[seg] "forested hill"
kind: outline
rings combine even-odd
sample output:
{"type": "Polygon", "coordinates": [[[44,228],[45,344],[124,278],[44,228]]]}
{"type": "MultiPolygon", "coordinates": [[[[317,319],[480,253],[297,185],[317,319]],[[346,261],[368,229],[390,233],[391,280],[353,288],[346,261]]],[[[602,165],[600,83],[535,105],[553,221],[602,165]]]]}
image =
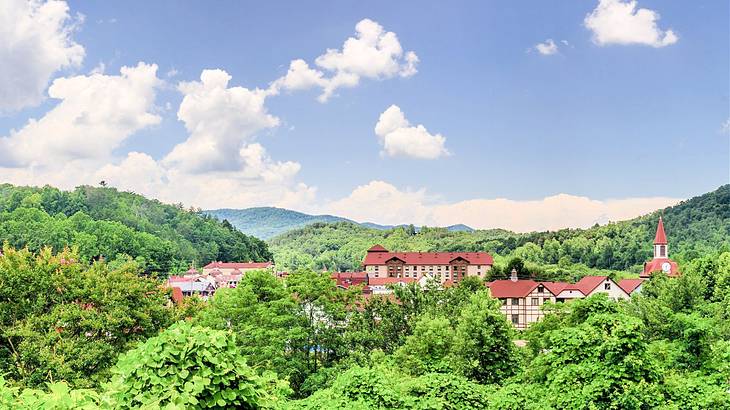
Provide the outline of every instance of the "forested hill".
{"type": "MultiPolygon", "coordinates": [[[[364,227],[382,230],[387,230],[397,228],[392,225],[384,225],[368,222],[359,223],[346,218],[330,215],[312,215],[286,209],[271,207],[255,207],[257,208],[207,210],[202,212],[222,220],[227,220],[238,229],[245,233],[265,240],[287,232],[293,230],[317,223],[327,223],[346,222],[360,225],[364,227]]],[[[445,229],[452,231],[470,231],[474,229],[462,224],[446,227],[445,229]]],[[[405,224],[400,226],[407,227],[405,224]]]]}
{"type": "Polygon", "coordinates": [[[588,268],[637,271],[642,263],[651,257],[653,240],[658,216],[663,214],[670,247],[671,257],[680,261],[693,258],[730,245],[730,185],[725,185],[712,192],[684,201],[677,205],[635,219],[584,229],[564,229],[559,231],[518,234],[503,230],[480,230],[472,232],[454,232],[436,228],[424,228],[420,232],[399,228],[384,231],[367,228],[349,223],[317,224],[283,234],[269,241],[279,266],[286,267],[308,266],[319,269],[358,269],[367,248],[378,242],[388,249],[410,251],[487,251],[502,257],[518,257],[527,263],[552,269],[570,270],[578,265],[588,268]]]}
{"type": "Polygon", "coordinates": [[[355,222],[344,218],[331,215],[311,215],[295,211],[280,208],[270,207],[255,207],[257,208],[237,209],[227,209],[207,210],[203,213],[216,217],[220,220],[227,220],[238,229],[247,234],[263,239],[267,239],[288,231],[316,223],[355,222]]]}
{"type": "Polygon", "coordinates": [[[272,256],[265,242],[242,233],[226,222],[200,214],[195,210],[186,210],[180,205],[169,205],[128,192],[120,192],[113,188],[82,186],[69,192],[50,187],[18,187],[3,183],[0,187],[0,245],[4,242],[15,248],[28,247],[32,252],[47,246],[60,250],[67,246],[78,246],[82,257],[93,258],[102,255],[109,260],[128,257],[138,260],[146,272],[174,272],[187,269],[192,261],[199,266],[213,260],[260,261],[270,260],[272,256]]]}

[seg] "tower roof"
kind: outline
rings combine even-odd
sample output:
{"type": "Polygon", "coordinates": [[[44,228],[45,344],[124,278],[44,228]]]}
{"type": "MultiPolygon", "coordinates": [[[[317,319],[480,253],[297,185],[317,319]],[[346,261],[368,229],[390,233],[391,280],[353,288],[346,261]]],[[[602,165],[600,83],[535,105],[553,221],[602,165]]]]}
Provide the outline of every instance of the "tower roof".
{"type": "Polygon", "coordinates": [[[654,243],[656,245],[666,245],[667,243],[666,235],[664,229],[662,217],[660,215],[659,219],[655,238],[654,243]]]}

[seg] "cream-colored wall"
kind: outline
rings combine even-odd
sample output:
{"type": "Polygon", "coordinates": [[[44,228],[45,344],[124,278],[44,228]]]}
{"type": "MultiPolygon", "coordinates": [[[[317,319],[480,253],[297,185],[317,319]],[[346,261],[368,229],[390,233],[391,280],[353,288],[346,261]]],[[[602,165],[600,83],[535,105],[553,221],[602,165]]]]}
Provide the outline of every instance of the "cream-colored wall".
{"type": "Polygon", "coordinates": [[[502,304],[500,311],[505,315],[508,322],[512,323],[512,314],[518,314],[518,322],[515,326],[518,330],[526,329],[532,323],[539,321],[545,315],[541,309],[545,302],[549,301],[554,303],[556,299],[552,293],[547,290],[547,288],[543,288],[543,292],[538,291],[539,287],[536,287],[526,298],[518,298],[520,305],[512,305],[512,298],[506,298],[506,304],[502,304]],[[532,298],[538,298],[538,305],[532,305],[532,298]]]}

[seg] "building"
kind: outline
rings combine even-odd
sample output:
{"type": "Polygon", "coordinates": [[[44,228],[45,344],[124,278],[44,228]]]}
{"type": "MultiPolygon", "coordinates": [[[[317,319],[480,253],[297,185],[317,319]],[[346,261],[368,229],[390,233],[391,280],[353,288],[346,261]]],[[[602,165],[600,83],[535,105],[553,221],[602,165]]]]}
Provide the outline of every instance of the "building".
{"type": "Polygon", "coordinates": [[[375,245],[368,250],[363,263],[364,269],[370,279],[377,278],[393,278],[420,279],[424,277],[433,278],[442,283],[449,281],[456,283],[465,276],[475,276],[483,278],[493,265],[492,256],[484,252],[391,252],[380,245],[375,245]]]}
{"type": "Polygon", "coordinates": [[[652,273],[660,271],[665,273],[668,277],[675,277],[680,275],[677,263],[668,257],[668,243],[664,228],[662,217],[660,216],[656,232],[654,243],[654,256],[652,260],[644,263],[643,270],[639,277],[646,279],[650,278],[652,273]]]}
{"type": "Polygon", "coordinates": [[[645,280],[643,279],[624,279],[619,281],[619,286],[629,295],[637,294],[641,292],[642,285],[645,280]]]}
{"type": "Polygon", "coordinates": [[[404,286],[410,283],[417,282],[417,279],[413,278],[380,277],[375,278],[371,277],[368,281],[368,289],[370,294],[375,295],[382,295],[394,293],[391,287],[398,286],[404,286]]]}
{"type": "Polygon", "coordinates": [[[363,285],[368,286],[368,277],[366,272],[337,272],[331,274],[331,278],[336,281],[337,286],[345,289],[351,286],[363,285]]]}
{"type": "Polygon", "coordinates": [[[498,299],[502,302],[501,311],[517,330],[521,330],[525,329],[532,323],[536,322],[542,318],[544,314],[541,308],[545,301],[556,302],[555,294],[543,283],[530,280],[518,280],[517,273],[513,268],[511,278],[506,280],[496,280],[486,284],[490,289],[491,296],[498,299]]]}
{"type": "Polygon", "coordinates": [[[541,319],[544,315],[542,307],[546,302],[564,302],[575,299],[580,299],[604,292],[610,298],[616,300],[630,298],[630,294],[641,286],[634,281],[643,281],[639,279],[629,279],[621,282],[626,286],[621,286],[607,276],[586,276],[574,284],[563,282],[539,282],[532,280],[517,279],[517,271],[513,269],[510,280],[497,280],[487,283],[492,297],[499,299],[502,303],[500,310],[513,325],[519,330],[524,330],[531,324],[541,319]]]}
{"type": "Polygon", "coordinates": [[[203,275],[218,274],[243,274],[248,271],[257,270],[273,270],[274,266],[273,262],[245,262],[241,263],[237,262],[225,262],[215,261],[208,264],[203,267],[203,275]]]}

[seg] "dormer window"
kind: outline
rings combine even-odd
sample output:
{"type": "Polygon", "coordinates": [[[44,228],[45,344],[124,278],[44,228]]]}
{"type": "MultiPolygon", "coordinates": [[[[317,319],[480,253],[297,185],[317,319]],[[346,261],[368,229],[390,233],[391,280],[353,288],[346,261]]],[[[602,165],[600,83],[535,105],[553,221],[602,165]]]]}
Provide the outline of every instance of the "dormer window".
{"type": "Polygon", "coordinates": [[[539,285],[537,289],[538,293],[543,293],[544,291],[544,287],[543,285],[539,285]]]}
{"type": "Polygon", "coordinates": [[[606,282],[605,284],[604,282],[604,290],[611,290],[611,284],[610,282],[606,282]]]}

